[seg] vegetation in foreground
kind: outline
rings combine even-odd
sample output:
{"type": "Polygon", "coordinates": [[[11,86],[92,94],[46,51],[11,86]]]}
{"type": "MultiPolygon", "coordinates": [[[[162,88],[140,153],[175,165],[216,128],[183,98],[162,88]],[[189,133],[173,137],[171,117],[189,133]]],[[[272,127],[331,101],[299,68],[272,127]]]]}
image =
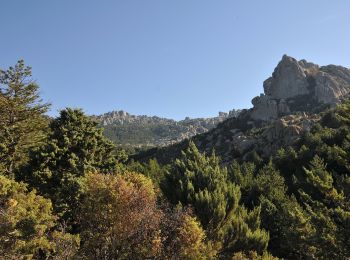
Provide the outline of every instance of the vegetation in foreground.
{"type": "Polygon", "coordinates": [[[127,161],[127,155],[105,138],[95,122],[80,110],[66,108],[57,118],[49,119],[44,115],[50,105],[42,103],[38,94],[38,86],[30,80],[31,71],[21,60],[13,67],[0,73],[0,258],[9,259],[232,259],[345,259],[350,257],[350,102],[345,103],[323,114],[320,123],[293,148],[282,148],[267,162],[257,158],[250,162],[241,163],[234,161],[224,168],[215,154],[201,154],[191,141],[180,157],[170,165],[161,166],[154,159],[146,163],[127,161]]]}

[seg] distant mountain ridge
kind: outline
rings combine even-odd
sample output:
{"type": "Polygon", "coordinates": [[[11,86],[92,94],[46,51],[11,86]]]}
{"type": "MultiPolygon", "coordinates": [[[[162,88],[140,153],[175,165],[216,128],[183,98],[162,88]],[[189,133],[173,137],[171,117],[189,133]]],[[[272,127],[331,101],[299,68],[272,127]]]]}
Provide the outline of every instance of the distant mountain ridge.
{"type": "Polygon", "coordinates": [[[176,143],[198,134],[204,133],[215,127],[219,123],[229,118],[238,116],[241,111],[234,109],[226,113],[224,112],[219,112],[218,116],[210,118],[191,118],[187,117],[183,120],[177,121],[172,119],[162,118],[157,116],[135,115],[130,114],[124,111],[113,111],[95,117],[100,124],[104,129],[104,134],[114,142],[119,145],[135,147],[145,147],[164,146],[176,143]]]}

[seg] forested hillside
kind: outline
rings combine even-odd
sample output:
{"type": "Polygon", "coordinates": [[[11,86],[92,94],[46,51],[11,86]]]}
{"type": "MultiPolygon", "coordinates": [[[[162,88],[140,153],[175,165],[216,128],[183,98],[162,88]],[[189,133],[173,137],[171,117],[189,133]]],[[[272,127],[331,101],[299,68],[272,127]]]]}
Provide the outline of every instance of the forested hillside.
{"type": "Polygon", "coordinates": [[[254,101],[254,107],[241,113],[239,117],[226,120],[210,131],[174,146],[128,158],[127,154],[104,136],[98,122],[78,109],[66,108],[55,118],[50,119],[45,114],[50,105],[43,102],[39,95],[39,88],[31,78],[31,68],[20,61],[14,66],[0,72],[0,259],[279,259],[349,259],[350,253],[350,102],[347,98],[349,87],[346,68],[337,67],[319,68],[306,62],[284,57],[274,74],[265,84],[265,95],[254,101]],[[289,94],[279,90],[287,83],[289,94]],[[326,85],[328,96],[321,92],[326,85]],[[288,74],[289,80],[280,80],[288,74]],[[297,92],[289,87],[296,86],[297,92]]]}
{"type": "Polygon", "coordinates": [[[176,143],[198,134],[204,133],[215,127],[219,123],[228,118],[237,117],[241,110],[234,110],[234,109],[226,113],[220,111],[218,116],[210,118],[185,118],[184,120],[176,121],[171,119],[156,117],[132,115],[124,111],[114,111],[95,117],[104,130],[104,135],[114,142],[116,144],[128,148],[147,148],[159,146],[164,146],[176,143]]]}

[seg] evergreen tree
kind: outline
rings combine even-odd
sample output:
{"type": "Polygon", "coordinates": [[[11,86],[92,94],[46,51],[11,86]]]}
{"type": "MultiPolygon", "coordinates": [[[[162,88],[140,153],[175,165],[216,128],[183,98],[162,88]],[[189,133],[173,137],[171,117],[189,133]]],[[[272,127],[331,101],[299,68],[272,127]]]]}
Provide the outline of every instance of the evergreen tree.
{"type": "Polygon", "coordinates": [[[261,204],[261,226],[269,231],[270,239],[268,248],[271,253],[280,257],[289,258],[300,258],[313,256],[314,251],[309,242],[310,236],[314,231],[310,222],[307,214],[295,198],[288,195],[287,188],[284,179],[279,172],[270,161],[270,162],[257,171],[254,170],[255,166],[250,163],[244,163],[240,165],[235,161],[229,169],[229,173],[232,177],[235,183],[241,186],[245,205],[250,208],[257,204],[261,204]]]}
{"type": "Polygon", "coordinates": [[[132,160],[127,164],[127,168],[128,170],[144,174],[146,176],[152,179],[153,183],[158,186],[163,180],[166,173],[169,168],[168,165],[163,166],[158,163],[156,159],[150,159],[149,161],[145,163],[141,163],[137,161],[132,160]]]}
{"type": "Polygon", "coordinates": [[[20,177],[36,189],[43,195],[49,198],[53,201],[55,212],[64,220],[72,224],[74,223],[73,213],[79,206],[81,196],[83,192],[82,184],[86,173],[96,171],[104,173],[114,172],[118,166],[118,162],[114,155],[114,145],[102,135],[102,129],[97,128],[97,123],[87,116],[81,110],[69,109],[65,109],[60,112],[60,116],[52,121],[50,125],[50,131],[47,143],[38,149],[32,152],[28,168],[20,177]]]}
{"type": "Polygon", "coordinates": [[[240,188],[229,180],[226,168],[222,168],[218,157],[214,154],[209,157],[199,152],[193,142],[190,142],[189,146],[186,151],[182,153],[182,158],[176,161],[172,170],[166,177],[163,187],[164,192],[173,203],[179,203],[192,206],[201,223],[207,232],[209,239],[216,241],[220,249],[220,254],[226,256],[232,255],[233,252],[255,250],[261,253],[266,249],[269,238],[268,234],[263,230],[259,228],[260,224],[260,206],[249,212],[239,203],[241,197],[240,188]]]}
{"type": "MultiPolygon", "coordinates": [[[[350,256],[349,245],[350,208],[349,204],[350,196],[350,179],[349,175],[350,169],[349,159],[350,153],[350,100],[324,113],[319,123],[313,127],[309,133],[302,137],[295,150],[280,150],[274,160],[281,173],[287,179],[288,192],[293,194],[294,202],[289,206],[284,206],[270,215],[283,219],[285,208],[290,209],[289,212],[293,212],[292,208],[298,208],[297,212],[291,215],[299,218],[298,225],[292,225],[289,220],[285,225],[276,222],[274,230],[283,230],[282,226],[296,226],[293,230],[304,232],[280,233],[276,233],[276,241],[284,237],[290,242],[288,246],[278,250],[277,256],[285,256],[285,252],[299,252],[298,258],[305,257],[327,259],[331,258],[340,259],[345,259],[350,256]]],[[[268,228],[273,239],[275,233],[268,228]]],[[[273,246],[279,243],[272,241],[273,246]]]]}
{"type": "Polygon", "coordinates": [[[0,169],[5,174],[12,177],[14,172],[27,161],[29,148],[30,149],[39,145],[44,140],[47,123],[44,113],[48,111],[49,105],[43,103],[39,96],[38,91],[39,87],[35,82],[31,80],[31,68],[24,65],[24,61],[20,60],[15,66],[5,70],[0,70],[0,169]]]}
{"type": "Polygon", "coordinates": [[[350,234],[349,230],[350,224],[350,209],[349,196],[347,196],[340,184],[337,189],[333,182],[333,177],[327,170],[326,164],[324,162],[317,154],[310,163],[309,169],[304,168],[307,177],[307,181],[310,185],[310,189],[300,190],[301,195],[307,211],[310,215],[311,221],[317,231],[312,238],[315,243],[316,250],[314,255],[318,258],[333,258],[338,259],[350,257],[350,247],[349,243],[350,239],[350,234]]]}

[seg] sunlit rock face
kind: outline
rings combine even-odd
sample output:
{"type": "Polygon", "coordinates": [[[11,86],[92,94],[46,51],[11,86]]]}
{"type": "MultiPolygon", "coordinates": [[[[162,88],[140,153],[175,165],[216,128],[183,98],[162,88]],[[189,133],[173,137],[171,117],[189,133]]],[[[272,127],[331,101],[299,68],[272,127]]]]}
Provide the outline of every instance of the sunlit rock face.
{"type": "Polygon", "coordinates": [[[253,107],[251,115],[251,119],[266,121],[272,120],[284,115],[287,115],[298,110],[299,108],[290,104],[301,103],[300,110],[305,111],[304,103],[308,102],[313,105],[317,104],[329,104],[331,107],[340,102],[343,98],[349,94],[350,86],[350,70],[340,66],[330,65],[321,67],[305,60],[298,61],[291,57],[284,55],[273,72],[272,76],[263,82],[264,94],[254,98],[252,101],[253,107]]]}
{"type": "Polygon", "coordinates": [[[293,58],[284,55],[282,59],[274,71],[271,77],[264,81],[264,93],[269,96],[276,99],[284,99],[296,96],[301,95],[309,94],[307,76],[305,67],[303,67],[303,63],[298,64],[300,63],[293,58]]]}
{"type": "Polygon", "coordinates": [[[338,103],[341,99],[343,97],[349,93],[350,83],[350,70],[339,66],[330,65],[324,67],[314,75],[315,83],[315,97],[319,102],[330,103],[335,104],[333,103],[338,103]]]}

